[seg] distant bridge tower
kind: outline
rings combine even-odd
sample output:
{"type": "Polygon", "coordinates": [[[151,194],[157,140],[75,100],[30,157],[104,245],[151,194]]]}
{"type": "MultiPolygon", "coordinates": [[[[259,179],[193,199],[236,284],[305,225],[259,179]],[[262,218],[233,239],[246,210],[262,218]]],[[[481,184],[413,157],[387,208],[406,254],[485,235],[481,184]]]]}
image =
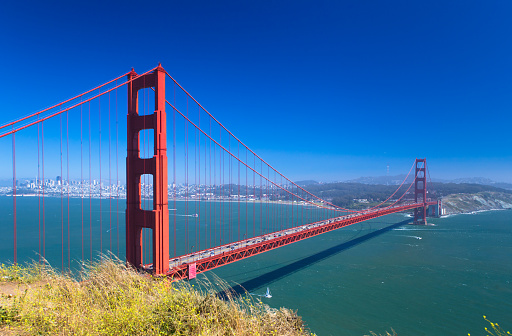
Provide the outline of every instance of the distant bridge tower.
{"type": "Polygon", "coordinates": [[[426,183],[426,159],[416,159],[415,162],[415,203],[423,202],[423,208],[414,208],[414,220],[413,224],[418,225],[427,225],[426,219],[427,215],[427,206],[426,183]]]}
{"type": "Polygon", "coordinates": [[[167,173],[165,91],[165,70],[159,65],[153,72],[139,77],[133,69],[128,75],[128,79],[133,81],[128,83],[127,147],[126,177],[127,183],[126,236],[126,256],[127,262],[136,267],[141,267],[143,262],[142,229],[147,228],[152,229],[152,253],[153,273],[158,274],[165,274],[169,268],[169,221],[167,185],[168,180],[167,173]],[[147,88],[155,88],[155,108],[153,114],[139,115],[138,106],[138,91],[147,88]],[[141,178],[142,174],[151,174],[153,178],[153,210],[143,210],[141,206],[141,178]],[[154,132],[154,153],[152,158],[140,158],[140,152],[141,147],[140,140],[140,132],[151,128],[154,132]]]}

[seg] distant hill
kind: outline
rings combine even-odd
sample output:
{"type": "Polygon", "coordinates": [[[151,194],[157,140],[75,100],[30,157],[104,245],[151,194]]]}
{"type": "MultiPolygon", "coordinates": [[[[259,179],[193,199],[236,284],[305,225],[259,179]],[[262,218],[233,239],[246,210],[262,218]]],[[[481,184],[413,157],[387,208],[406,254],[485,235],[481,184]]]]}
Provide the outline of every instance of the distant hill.
{"type": "Polygon", "coordinates": [[[312,180],[302,180],[304,181],[299,181],[293,182],[300,186],[306,186],[315,184],[319,184],[319,182],[312,180]]]}
{"type": "Polygon", "coordinates": [[[494,181],[488,178],[480,177],[468,177],[464,178],[459,178],[451,180],[450,182],[457,183],[465,183],[476,184],[489,185],[495,183],[494,181]]]}
{"type": "Polygon", "coordinates": [[[460,194],[458,193],[470,194],[482,192],[500,192],[510,194],[512,194],[512,190],[508,190],[494,186],[490,185],[477,184],[473,183],[448,183],[432,182],[429,187],[427,183],[427,190],[431,190],[439,197],[446,196],[452,194],[460,194]]]}
{"type": "MultiPolygon", "coordinates": [[[[432,179],[432,182],[450,183],[461,184],[474,184],[491,186],[499,188],[508,190],[512,190],[512,183],[498,182],[494,181],[488,178],[480,177],[468,177],[466,178],[459,178],[451,180],[439,179],[432,179]]],[[[346,183],[354,183],[388,185],[399,185],[403,181],[406,176],[405,174],[399,174],[401,175],[390,176],[366,177],[362,177],[346,181],[346,183]]],[[[413,176],[409,176],[408,181],[412,181],[413,176]]]]}
{"type": "Polygon", "coordinates": [[[500,182],[493,182],[495,183],[491,185],[493,186],[504,189],[508,190],[512,190],[512,184],[508,183],[500,182]]]}
{"type": "Polygon", "coordinates": [[[512,190],[512,184],[503,182],[497,182],[487,178],[479,177],[474,177],[470,178],[460,178],[452,180],[451,182],[456,183],[468,183],[486,185],[492,186],[504,189],[511,190],[512,190]]]}
{"type": "MultiPolygon", "coordinates": [[[[305,189],[316,195],[341,207],[355,208],[368,206],[369,204],[381,202],[388,198],[396,189],[398,185],[369,184],[359,183],[338,182],[334,183],[312,184],[305,186],[305,189]]],[[[432,182],[427,185],[427,190],[431,198],[435,199],[454,194],[472,194],[482,192],[498,192],[512,194],[512,190],[507,190],[493,186],[478,184],[458,183],[448,183],[432,182]]],[[[396,194],[396,198],[400,197],[407,189],[412,181],[408,183],[404,184],[396,194]]],[[[405,196],[411,199],[413,195],[413,191],[409,191],[409,195],[405,196]]]]}
{"type": "Polygon", "coordinates": [[[346,181],[344,182],[349,183],[356,183],[382,185],[399,185],[403,181],[406,176],[405,174],[401,174],[399,175],[391,176],[365,177],[361,177],[354,179],[346,181]]]}

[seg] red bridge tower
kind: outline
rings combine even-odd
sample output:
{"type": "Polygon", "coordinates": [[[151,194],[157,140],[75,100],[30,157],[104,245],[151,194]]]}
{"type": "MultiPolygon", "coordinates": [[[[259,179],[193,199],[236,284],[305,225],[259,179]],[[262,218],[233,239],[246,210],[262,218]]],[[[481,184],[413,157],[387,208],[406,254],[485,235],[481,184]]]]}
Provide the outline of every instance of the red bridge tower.
{"type": "Polygon", "coordinates": [[[423,208],[414,208],[414,220],[413,224],[418,225],[427,225],[426,219],[427,215],[427,208],[426,181],[426,159],[415,159],[415,203],[423,202],[423,208]]]}
{"type": "Polygon", "coordinates": [[[147,228],[152,229],[152,245],[153,251],[152,256],[153,270],[154,274],[165,274],[169,268],[169,221],[167,185],[166,125],[165,98],[165,71],[160,65],[152,72],[139,77],[133,69],[128,75],[128,79],[132,80],[128,85],[127,145],[126,179],[127,183],[126,236],[126,256],[127,262],[136,267],[141,267],[143,262],[142,229],[147,228]],[[147,88],[154,88],[155,94],[155,109],[153,114],[147,115],[139,115],[138,106],[138,91],[147,88]],[[143,210],[141,206],[141,178],[142,174],[151,174],[153,178],[153,210],[143,210]],[[154,155],[150,158],[140,158],[140,132],[147,129],[154,129],[154,155]]]}

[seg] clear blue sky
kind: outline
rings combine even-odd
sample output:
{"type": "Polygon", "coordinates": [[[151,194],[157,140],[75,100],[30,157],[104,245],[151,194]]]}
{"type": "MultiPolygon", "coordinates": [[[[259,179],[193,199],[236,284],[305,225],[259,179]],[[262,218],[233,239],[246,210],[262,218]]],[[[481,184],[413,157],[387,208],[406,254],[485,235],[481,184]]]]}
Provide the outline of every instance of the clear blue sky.
{"type": "Polygon", "coordinates": [[[75,95],[128,71],[133,67],[139,72],[152,68],[160,62],[195,98],[251,148],[291,179],[343,180],[368,175],[385,175],[388,162],[391,175],[407,172],[415,157],[427,157],[433,178],[483,176],[499,181],[512,182],[512,1],[255,1],[165,1],[158,3],[135,1],[53,1],[3,2],[0,14],[2,80],[0,125],[75,95]]]}

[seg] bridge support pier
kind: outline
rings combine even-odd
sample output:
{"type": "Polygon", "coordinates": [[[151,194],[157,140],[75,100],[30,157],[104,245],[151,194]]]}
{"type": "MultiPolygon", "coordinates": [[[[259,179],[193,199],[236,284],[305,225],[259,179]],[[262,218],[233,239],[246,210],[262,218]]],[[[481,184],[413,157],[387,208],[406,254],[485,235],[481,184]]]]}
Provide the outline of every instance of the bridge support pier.
{"type": "Polygon", "coordinates": [[[427,225],[426,219],[427,215],[427,209],[426,184],[426,159],[416,159],[415,164],[415,203],[423,202],[423,208],[414,208],[414,218],[413,225],[427,225]]]}
{"type": "Polygon", "coordinates": [[[133,69],[129,74],[128,94],[127,137],[127,155],[126,168],[127,198],[126,221],[126,258],[128,263],[138,268],[143,267],[143,262],[150,263],[149,258],[143,260],[143,250],[142,231],[144,227],[152,230],[152,261],[154,274],[164,274],[168,272],[169,266],[169,228],[167,160],[166,147],[165,76],[165,70],[159,65],[153,72],[139,77],[133,69]],[[138,108],[138,91],[147,88],[155,88],[155,109],[153,114],[140,115],[138,108]],[[151,174],[153,178],[153,210],[143,210],[141,206],[141,178],[142,174],[151,174]],[[147,129],[154,129],[154,153],[152,158],[140,158],[140,132],[147,129]]]}

